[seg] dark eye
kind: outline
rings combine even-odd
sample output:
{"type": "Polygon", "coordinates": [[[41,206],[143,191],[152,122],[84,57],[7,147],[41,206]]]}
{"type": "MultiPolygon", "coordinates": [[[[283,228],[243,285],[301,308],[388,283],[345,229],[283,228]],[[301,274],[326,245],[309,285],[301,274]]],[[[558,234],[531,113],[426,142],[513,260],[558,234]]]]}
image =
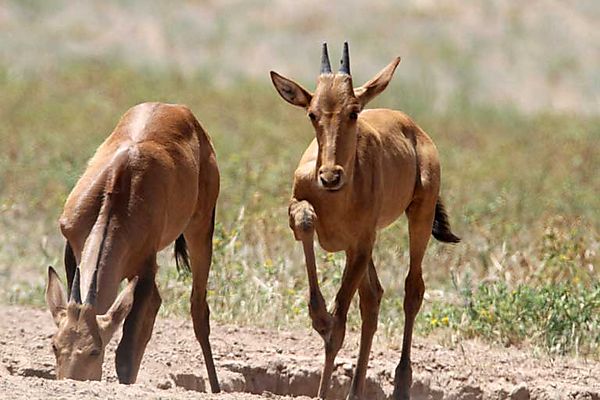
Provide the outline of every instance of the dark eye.
{"type": "Polygon", "coordinates": [[[56,345],[53,342],[52,344],[52,349],[55,354],[59,353],[58,352],[58,349],[56,345]]]}
{"type": "Polygon", "coordinates": [[[353,111],[349,114],[349,118],[352,120],[357,120],[358,117],[358,113],[354,111],[353,111]]]}
{"type": "Polygon", "coordinates": [[[310,112],[308,115],[311,120],[314,121],[316,120],[316,115],[314,113],[310,112]]]}
{"type": "Polygon", "coordinates": [[[92,350],[89,354],[90,356],[95,357],[99,356],[100,354],[100,350],[96,349],[92,350]]]}

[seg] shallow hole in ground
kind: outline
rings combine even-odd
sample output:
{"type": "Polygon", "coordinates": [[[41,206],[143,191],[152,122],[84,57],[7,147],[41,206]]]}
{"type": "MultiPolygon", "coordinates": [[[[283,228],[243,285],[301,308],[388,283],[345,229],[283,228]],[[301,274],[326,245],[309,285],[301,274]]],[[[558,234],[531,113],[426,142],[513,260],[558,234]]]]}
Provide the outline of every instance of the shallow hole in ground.
{"type": "MultiPolygon", "coordinates": [[[[321,373],[319,369],[287,364],[277,361],[261,365],[252,365],[237,361],[230,361],[220,365],[219,378],[222,392],[243,392],[255,394],[262,394],[269,393],[286,396],[303,396],[316,397],[321,373]]],[[[331,384],[328,394],[328,399],[341,400],[346,399],[351,385],[353,369],[352,365],[338,365],[332,377],[331,384]]],[[[369,376],[366,381],[365,398],[376,400],[390,400],[393,387],[390,376],[382,374],[375,376],[369,376]]],[[[411,389],[411,398],[418,400],[441,400],[445,392],[439,388],[431,386],[429,381],[416,378],[411,389]]],[[[171,374],[171,379],[175,386],[203,392],[208,391],[209,386],[205,377],[186,373],[171,374]]]]}
{"type": "Polygon", "coordinates": [[[187,390],[190,390],[202,392],[207,392],[206,385],[204,378],[193,374],[170,374],[171,379],[172,379],[175,386],[181,387],[187,390]]]}
{"type": "MultiPolygon", "coordinates": [[[[295,366],[289,367],[282,363],[277,362],[256,366],[238,362],[231,362],[221,366],[219,377],[222,391],[227,392],[245,392],[255,394],[272,393],[277,395],[304,396],[316,397],[320,378],[320,371],[295,366]]],[[[336,399],[345,399],[350,388],[351,380],[351,373],[347,374],[343,369],[332,376],[331,386],[327,398],[336,399]]],[[[192,374],[171,374],[171,379],[176,386],[190,390],[207,391],[208,387],[204,377],[192,374]]],[[[368,377],[365,391],[366,399],[381,400],[388,399],[389,395],[381,387],[390,384],[386,382],[379,382],[368,377]]]]}
{"type": "Polygon", "coordinates": [[[6,366],[7,371],[12,375],[16,376],[29,377],[35,377],[54,380],[57,378],[53,369],[26,368],[18,368],[18,369],[13,366],[9,365],[10,366],[6,366]]]}

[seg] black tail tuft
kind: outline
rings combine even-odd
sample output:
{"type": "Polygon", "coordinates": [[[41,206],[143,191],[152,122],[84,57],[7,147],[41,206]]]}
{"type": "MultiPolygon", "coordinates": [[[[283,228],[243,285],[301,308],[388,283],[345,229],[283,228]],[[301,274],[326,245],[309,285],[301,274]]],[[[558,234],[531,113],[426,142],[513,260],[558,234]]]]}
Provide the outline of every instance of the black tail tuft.
{"type": "Polygon", "coordinates": [[[446,211],[441,199],[438,198],[435,210],[435,214],[432,231],[432,235],[439,241],[449,243],[458,243],[461,239],[457,236],[452,233],[450,225],[446,211]]]}
{"type": "Polygon", "coordinates": [[[174,248],[176,264],[177,269],[180,273],[182,268],[187,272],[191,271],[190,262],[188,253],[187,249],[187,245],[183,233],[176,239],[174,248]]]}

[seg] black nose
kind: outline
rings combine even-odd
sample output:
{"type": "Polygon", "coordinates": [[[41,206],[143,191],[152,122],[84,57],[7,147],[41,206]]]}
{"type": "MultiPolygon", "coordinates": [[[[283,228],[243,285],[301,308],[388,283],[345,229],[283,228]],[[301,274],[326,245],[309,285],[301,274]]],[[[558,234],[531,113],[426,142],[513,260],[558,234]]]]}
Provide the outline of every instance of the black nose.
{"type": "Polygon", "coordinates": [[[340,171],[331,171],[333,172],[326,173],[322,173],[319,177],[322,185],[326,188],[334,188],[338,186],[340,184],[341,180],[341,175],[340,171]]]}

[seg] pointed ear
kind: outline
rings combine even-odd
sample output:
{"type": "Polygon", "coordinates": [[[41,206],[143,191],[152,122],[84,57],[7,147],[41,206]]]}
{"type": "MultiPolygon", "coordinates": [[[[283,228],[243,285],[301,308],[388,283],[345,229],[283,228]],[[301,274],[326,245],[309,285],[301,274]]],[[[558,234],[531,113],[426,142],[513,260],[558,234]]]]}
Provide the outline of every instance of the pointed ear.
{"type": "Polygon", "coordinates": [[[61,282],[56,272],[50,265],[48,268],[48,278],[45,295],[45,299],[48,307],[52,315],[54,321],[57,327],[66,315],[67,298],[61,282]]]}
{"type": "Polygon", "coordinates": [[[293,105],[304,108],[308,107],[312,98],[312,94],[295,82],[278,74],[274,71],[271,71],[270,74],[272,81],[276,89],[283,99],[293,105]]]}
{"type": "Polygon", "coordinates": [[[398,64],[400,63],[401,59],[400,57],[396,57],[393,61],[384,68],[373,78],[360,87],[354,89],[355,95],[359,100],[363,107],[370,101],[382,92],[386,88],[392,77],[398,64]]]}
{"type": "Polygon", "coordinates": [[[133,305],[135,288],[138,281],[138,277],[134,277],[128,284],[119,295],[108,311],[103,315],[97,316],[98,324],[106,341],[110,340],[111,337],[130,312],[133,305]]]}

